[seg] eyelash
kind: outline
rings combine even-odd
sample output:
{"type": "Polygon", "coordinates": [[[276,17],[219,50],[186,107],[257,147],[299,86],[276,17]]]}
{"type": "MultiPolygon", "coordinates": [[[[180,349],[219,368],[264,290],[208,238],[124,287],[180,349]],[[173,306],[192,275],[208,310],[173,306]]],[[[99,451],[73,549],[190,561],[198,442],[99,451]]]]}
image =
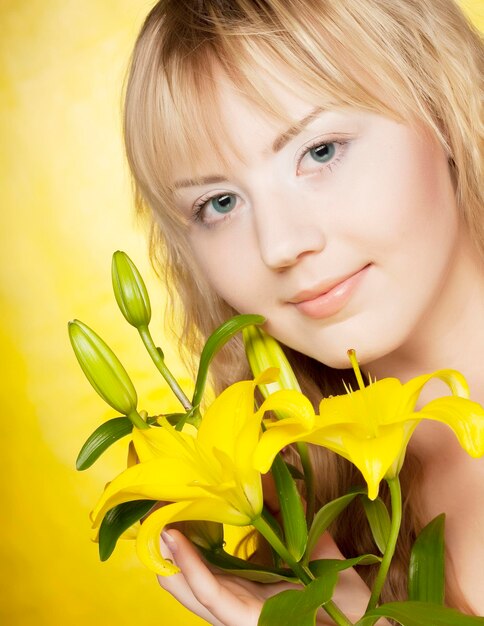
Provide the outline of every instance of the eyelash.
{"type": "Polygon", "coordinates": [[[192,220],[196,222],[202,223],[204,227],[208,228],[212,228],[221,222],[226,222],[230,219],[233,212],[227,213],[226,216],[219,220],[212,222],[208,222],[204,220],[203,216],[203,212],[206,206],[212,200],[221,197],[225,195],[237,195],[224,192],[220,192],[215,194],[211,193],[206,194],[196,201],[193,207],[192,220]]]}
{"type": "MultiPolygon", "coordinates": [[[[299,174],[299,169],[303,159],[307,156],[312,149],[325,145],[334,144],[338,145],[338,152],[337,156],[326,164],[321,164],[321,167],[316,170],[312,175],[319,175],[328,169],[331,173],[334,167],[338,165],[342,159],[346,150],[348,140],[340,137],[331,137],[323,139],[319,138],[314,140],[309,144],[303,146],[296,155],[295,160],[296,166],[296,170],[299,174]]],[[[209,192],[196,201],[193,207],[192,218],[193,222],[202,223],[205,228],[212,228],[231,219],[234,211],[226,214],[223,218],[210,222],[204,220],[203,213],[206,206],[213,199],[227,195],[233,195],[226,192],[213,193],[209,192]]]]}
{"type": "Polygon", "coordinates": [[[321,173],[328,168],[330,172],[332,172],[332,168],[340,162],[346,150],[349,140],[341,137],[327,137],[323,138],[318,138],[303,146],[296,155],[295,159],[297,172],[299,173],[299,169],[303,160],[309,153],[312,149],[326,145],[334,144],[338,146],[337,155],[327,164],[319,164],[322,166],[313,173],[321,173]]]}

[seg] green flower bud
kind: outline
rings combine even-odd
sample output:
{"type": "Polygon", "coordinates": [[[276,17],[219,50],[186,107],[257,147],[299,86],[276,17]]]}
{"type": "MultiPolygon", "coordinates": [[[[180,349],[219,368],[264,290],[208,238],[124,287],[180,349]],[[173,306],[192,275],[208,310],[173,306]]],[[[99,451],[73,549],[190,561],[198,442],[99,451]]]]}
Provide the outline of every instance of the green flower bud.
{"type": "Polygon", "coordinates": [[[300,387],[287,358],[278,342],[259,327],[257,326],[249,326],[243,329],[243,336],[246,354],[250,367],[255,377],[270,367],[275,367],[279,368],[279,375],[277,381],[272,383],[258,385],[264,397],[268,397],[272,393],[281,389],[290,389],[300,391],[300,387]]]}
{"type": "Polygon", "coordinates": [[[115,297],[122,314],[131,325],[137,328],[148,325],[151,318],[151,308],[148,294],[143,280],[137,268],[127,254],[121,251],[117,251],[113,254],[112,263],[112,281],[115,297]]]}
{"type": "Polygon", "coordinates": [[[100,337],[90,328],[78,320],[74,320],[68,324],[69,338],[78,361],[85,375],[98,394],[112,407],[120,413],[129,416],[136,412],[137,402],[137,395],[134,387],[125,369],[112,351],[100,337]]]}

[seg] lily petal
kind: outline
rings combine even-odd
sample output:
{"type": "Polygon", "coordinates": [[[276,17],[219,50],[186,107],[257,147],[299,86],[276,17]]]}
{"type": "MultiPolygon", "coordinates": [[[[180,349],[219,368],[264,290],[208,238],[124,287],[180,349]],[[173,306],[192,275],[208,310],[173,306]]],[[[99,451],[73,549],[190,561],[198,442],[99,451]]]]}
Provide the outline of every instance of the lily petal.
{"type": "Polygon", "coordinates": [[[317,422],[319,426],[325,426],[350,423],[372,426],[374,421],[380,416],[395,413],[398,405],[395,399],[401,397],[402,385],[397,378],[387,378],[372,383],[363,390],[358,390],[345,394],[322,399],[319,408],[319,415],[317,422]],[[371,412],[373,419],[367,418],[371,412]]]}
{"type": "Polygon", "coordinates": [[[442,369],[430,374],[423,375],[415,377],[403,385],[404,395],[404,404],[400,405],[398,412],[402,414],[413,412],[420,393],[424,385],[429,381],[436,378],[441,380],[449,386],[453,396],[465,398],[469,398],[470,393],[468,385],[464,376],[456,370],[448,369],[442,369]]]}
{"type": "Polygon", "coordinates": [[[159,418],[160,427],[155,427],[148,429],[140,429],[134,428],[132,434],[132,439],[138,456],[141,463],[162,457],[169,458],[185,459],[188,463],[193,456],[195,448],[194,440],[193,436],[184,432],[177,431],[163,416],[159,418]]]}
{"type": "Polygon", "coordinates": [[[108,484],[92,513],[93,527],[98,526],[107,511],[118,504],[139,499],[152,499],[157,501],[166,500],[170,501],[187,500],[195,498],[206,498],[206,492],[197,483],[200,479],[200,473],[195,468],[188,465],[181,460],[173,459],[158,458],[129,468],[108,484]]]}
{"type": "Polygon", "coordinates": [[[284,420],[292,419],[306,428],[312,428],[315,417],[315,413],[312,405],[308,398],[299,391],[295,390],[284,389],[275,392],[268,397],[262,404],[259,410],[262,414],[269,411],[280,411],[287,415],[284,420]]]}
{"type": "Polygon", "coordinates": [[[178,567],[163,557],[160,550],[160,533],[166,525],[177,521],[200,520],[216,522],[224,522],[235,525],[247,525],[251,521],[224,502],[215,501],[211,499],[205,499],[192,502],[179,502],[164,506],[152,513],[143,523],[138,533],[136,545],[138,555],[140,559],[149,569],[162,576],[169,576],[180,571],[178,567]]]}
{"type": "Polygon", "coordinates": [[[431,401],[420,411],[419,416],[423,418],[441,422],[447,424],[454,432],[462,448],[471,456],[477,458],[484,455],[484,410],[482,406],[475,402],[462,398],[452,397],[446,398],[444,397],[431,401]]]}
{"type": "Polygon", "coordinates": [[[289,423],[289,419],[274,423],[275,424],[263,434],[254,452],[252,460],[254,467],[260,472],[265,473],[269,470],[277,453],[289,444],[302,440],[307,441],[306,437],[311,433],[299,424],[289,423]]]}
{"type": "Polygon", "coordinates": [[[240,432],[249,417],[254,415],[254,381],[242,381],[232,385],[222,392],[208,408],[203,418],[198,432],[197,445],[204,450],[208,456],[214,448],[224,451],[230,458],[235,459],[237,442],[240,432]]]}
{"type": "MultiPolygon", "coordinates": [[[[380,426],[379,437],[363,439],[355,436],[350,428],[339,429],[342,445],[345,451],[345,456],[359,469],[368,485],[368,496],[372,501],[377,497],[380,483],[395,460],[404,448],[405,433],[402,424],[396,424],[389,426],[380,426]]],[[[331,432],[328,432],[325,445],[332,450],[331,432]]],[[[341,453],[337,448],[333,451],[341,453]]]]}

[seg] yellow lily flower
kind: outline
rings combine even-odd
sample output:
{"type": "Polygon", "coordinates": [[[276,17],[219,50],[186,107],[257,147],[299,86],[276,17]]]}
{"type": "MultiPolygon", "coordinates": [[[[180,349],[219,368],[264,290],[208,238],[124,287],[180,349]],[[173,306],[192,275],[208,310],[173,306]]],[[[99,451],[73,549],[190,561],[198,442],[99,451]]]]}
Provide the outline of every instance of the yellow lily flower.
{"type": "Polygon", "coordinates": [[[133,441],[140,463],[129,468],[108,484],[92,515],[94,528],[99,526],[106,512],[120,503],[140,499],[171,502],[151,514],[142,524],[137,537],[137,552],[143,563],[159,575],[171,575],[180,570],[162,557],[159,546],[159,535],[166,525],[177,521],[200,520],[225,523],[237,526],[249,525],[261,515],[263,499],[260,473],[254,469],[250,459],[259,439],[261,414],[254,411],[254,390],[256,385],[273,379],[274,371],[250,381],[239,382],[226,389],[208,408],[197,431],[179,432],[164,418],[160,418],[161,427],[155,427],[148,430],[133,429],[133,441]]]}
{"type": "MultiPolygon", "coordinates": [[[[354,352],[350,350],[348,354],[358,380],[360,390],[354,391],[348,388],[347,394],[323,399],[319,407],[319,416],[308,412],[307,400],[303,395],[292,392],[289,406],[284,407],[292,416],[280,421],[267,423],[267,430],[262,436],[255,453],[254,460],[255,467],[264,473],[268,471],[276,454],[291,442],[303,441],[326,447],[352,462],[361,472],[368,486],[368,495],[371,500],[377,497],[380,483],[383,478],[393,478],[397,476],[403,463],[407,446],[413,432],[422,418],[446,423],[454,432],[463,448],[474,458],[484,455],[484,410],[482,406],[468,399],[469,391],[465,378],[457,371],[448,369],[440,370],[428,375],[419,376],[404,384],[395,378],[386,378],[377,382],[370,379],[368,387],[364,384],[354,352]],[[434,377],[444,381],[450,388],[452,395],[436,399],[428,403],[419,412],[414,409],[423,386],[434,377]]],[[[264,412],[276,409],[287,400],[281,394],[288,392],[276,392],[262,404],[260,411],[264,412]]]]}

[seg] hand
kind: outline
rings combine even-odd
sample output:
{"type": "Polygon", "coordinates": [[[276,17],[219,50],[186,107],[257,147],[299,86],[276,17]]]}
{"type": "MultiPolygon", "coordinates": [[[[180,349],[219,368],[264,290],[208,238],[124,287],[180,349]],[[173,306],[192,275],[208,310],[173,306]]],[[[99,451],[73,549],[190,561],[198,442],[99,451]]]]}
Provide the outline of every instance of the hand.
{"type": "MultiPolygon", "coordinates": [[[[189,610],[215,626],[256,626],[264,600],[282,590],[285,586],[260,584],[230,575],[223,574],[209,568],[203,561],[194,547],[183,534],[171,528],[168,532],[164,532],[161,544],[161,550],[164,556],[175,561],[182,572],[169,577],[158,576],[159,584],[189,610]]],[[[288,583],[284,588],[291,588],[288,583]]]]}
{"type": "MultiPolygon", "coordinates": [[[[158,577],[159,584],[189,610],[214,626],[256,626],[265,600],[270,597],[286,589],[297,588],[290,583],[262,584],[222,573],[218,570],[209,568],[203,561],[194,547],[179,531],[172,529],[164,533],[161,547],[163,555],[174,560],[182,572],[170,577],[158,577]]],[[[368,587],[353,569],[343,571],[340,575],[333,600],[352,622],[356,622],[364,613],[370,594],[368,587]]],[[[329,533],[325,533],[321,538],[312,556],[313,559],[324,558],[343,558],[329,533]]],[[[334,626],[334,623],[321,608],[317,621],[318,626],[334,626]]],[[[378,624],[385,624],[385,620],[380,620],[378,624]]]]}

